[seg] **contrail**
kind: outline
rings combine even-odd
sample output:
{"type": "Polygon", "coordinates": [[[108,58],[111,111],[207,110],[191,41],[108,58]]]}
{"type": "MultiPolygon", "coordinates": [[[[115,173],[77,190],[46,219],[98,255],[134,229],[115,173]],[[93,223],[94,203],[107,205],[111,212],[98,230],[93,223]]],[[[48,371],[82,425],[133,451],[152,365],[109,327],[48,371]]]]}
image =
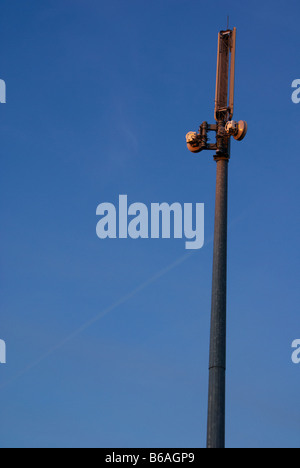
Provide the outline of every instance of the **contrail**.
{"type": "MultiPolygon", "coordinates": [[[[43,354],[38,358],[27,366],[13,377],[0,385],[0,390],[12,383],[32,369],[39,365],[42,361],[54,353],[83,332],[85,330],[105,316],[124,304],[140,292],[174,269],[175,268],[183,263],[197,252],[194,250],[182,256],[172,263],[141,284],[133,290],[108,307],[104,309],[82,325],[82,326],[78,328],[56,345],[43,354]]],[[[244,212],[231,222],[229,227],[231,228],[233,224],[243,216],[244,212]]],[[[213,240],[212,236],[205,244],[205,246],[209,245],[213,240]]]]}
{"type": "Polygon", "coordinates": [[[85,330],[105,316],[113,311],[120,306],[124,304],[140,292],[178,266],[184,262],[196,252],[193,251],[181,257],[141,284],[139,286],[99,313],[86,322],[56,345],[43,354],[37,359],[31,363],[9,380],[0,385],[0,389],[2,389],[35,367],[52,354],[79,335],[85,330]]]}

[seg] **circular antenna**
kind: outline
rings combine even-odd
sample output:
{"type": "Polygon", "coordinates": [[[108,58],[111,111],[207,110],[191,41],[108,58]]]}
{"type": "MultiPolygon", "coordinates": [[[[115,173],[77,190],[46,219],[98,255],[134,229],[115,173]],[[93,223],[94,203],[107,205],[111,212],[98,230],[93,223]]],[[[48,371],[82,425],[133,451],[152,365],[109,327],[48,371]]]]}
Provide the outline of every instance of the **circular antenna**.
{"type": "Polygon", "coordinates": [[[199,146],[192,145],[189,143],[187,143],[187,147],[189,150],[190,151],[193,153],[197,153],[201,152],[202,148],[198,145],[199,146]]]}
{"type": "Polygon", "coordinates": [[[197,138],[197,133],[195,132],[189,132],[186,136],[187,148],[193,153],[199,153],[202,149],[198,139],[197,138]]]}
{"type": "Polygon", "coordinates": [[[239,121],[238,123],[238,127],[236,135],[234,135],[234,139],[238,141],[242,141],[245,137],[247,133],[248,127],[248,126],[247,122],[243,121],[239,121]]]}

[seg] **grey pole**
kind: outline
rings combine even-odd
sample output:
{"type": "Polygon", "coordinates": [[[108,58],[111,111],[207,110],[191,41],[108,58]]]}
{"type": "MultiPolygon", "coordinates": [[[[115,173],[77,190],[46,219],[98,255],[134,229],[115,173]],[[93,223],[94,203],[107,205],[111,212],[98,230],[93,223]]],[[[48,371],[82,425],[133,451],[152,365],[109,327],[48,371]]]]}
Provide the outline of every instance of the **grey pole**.
{"type": "Polygon", "coordinates": [[[215,226],[214,249],[213,272],[212,301],[210,350],[209,379],[208,425],[207,438],[207,448],[225,448],[225,384],[226,362],[226,311],[227,289],[227,222],[228,200],[228,167],[229,159],[225,157],[216,157],[217,165],[216,199],[215,216],[215,226]]]}
{"type": "Polygon", "coordinates": [[[209,379],[208,423],[207,440],[207,448],[225,448],[225,392],[226,370],[226,325],[227,317],[226,309],[227,287],[227,233],[228,189],[228,166],[230,158],[230,141],[231,137],[238,141],[242,141],[247,134],[247,121],[233,121],[235,72],[236,40],[236,27],[232,30],[220,31],[218,38],[218,49],[215,106],[215,118],[216,124],[210,125],[206,122],[202,123],[198,132],[189,132],[186,136],[187,147],[193,153],[199,153],[204,150],[215,150],[216,154],[214,158],[217,163],[217,171],[215,221],[212,298],[210,348],[209,379]],[[208,143],[208,132],[216,132],[216,143],[208,143]]]}

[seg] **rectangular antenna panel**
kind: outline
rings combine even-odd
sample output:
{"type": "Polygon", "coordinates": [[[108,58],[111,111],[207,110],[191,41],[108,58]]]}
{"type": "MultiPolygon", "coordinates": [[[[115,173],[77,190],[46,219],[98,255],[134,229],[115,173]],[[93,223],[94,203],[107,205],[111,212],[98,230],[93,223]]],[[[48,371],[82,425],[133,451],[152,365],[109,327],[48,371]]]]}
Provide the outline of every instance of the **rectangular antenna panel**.
{"type": "Polygon", "coordinates": [[[236,27],[232,30],[224,31],[219,32],[218,43],[217,72],[216,83],[215,114],[215,121],[223,120],[226,121],[231,120],[233,115],[234,97],[235,67],[236,36],[236,27]],[[230,79],[229,76],[229,61],[230,65],[230,79]],[[229,89],[229,104],[228,101],[228,87],[229,89]],[[231,55],[231,61],[229,60],[231,55]]]}

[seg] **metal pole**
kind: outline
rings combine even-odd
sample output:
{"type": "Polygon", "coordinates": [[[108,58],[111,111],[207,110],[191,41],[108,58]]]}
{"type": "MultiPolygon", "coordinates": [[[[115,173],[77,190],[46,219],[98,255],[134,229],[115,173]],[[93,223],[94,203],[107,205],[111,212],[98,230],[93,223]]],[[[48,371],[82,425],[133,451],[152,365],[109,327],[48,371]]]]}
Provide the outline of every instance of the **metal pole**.
{"type": "Polygon", "coordinates": [[[199,153],[204,150],[216,150],[215,160],[217,164],[214,251],[212,297],[209,378],[208,428],[207,437],[207,448],[225,448],[225,397],[226,369],[226,318],[227,280],[227,222],[228,200],[228,166],[230,155],[231,136],[238,141],[242,141],[247,134],[247,122],[243,121],[236,122],[231,120],[233,116],[234,98],[236,42],[236,27],[232,30],[220,31],[218,38],[217,70],[215,104],[215,115],[216,125],[209,125],[204,121],[198,133],[190,132],[186,135],[187,147],[193,153],[199,153]],[[207,132],[216,131],[216,144],[208,143],[207,132]],[[230,58],[230,77],[229,81],[229,62],[230,58]],[[229,89],[229,104],[228,101],[228,87],[229,89]]]}
{"type": "Polygon", "coordinates": [[[208,416],[207,448],[225,448],[225,385],[226,363],[226,311],[227,289],[227,222],[228,200],[228,168],[229,158],[223,157],[215,157],[217,164],[216,200],[215,215],[214,257],[213,264],[212,306],[211,323],[210,353],[209,376],[209,393],[208,416]]]}

